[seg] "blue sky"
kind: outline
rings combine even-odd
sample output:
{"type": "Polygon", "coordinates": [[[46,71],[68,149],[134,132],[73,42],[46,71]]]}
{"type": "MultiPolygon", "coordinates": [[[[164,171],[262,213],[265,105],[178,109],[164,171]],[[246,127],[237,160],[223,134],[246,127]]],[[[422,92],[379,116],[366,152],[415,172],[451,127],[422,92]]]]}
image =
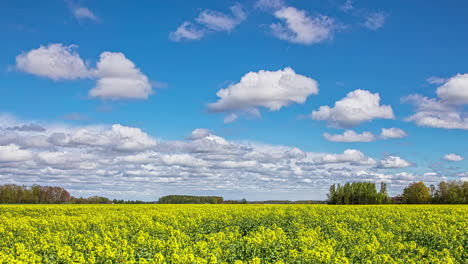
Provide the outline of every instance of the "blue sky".
{"type": "Polygon", "coordinates": [[[421,179],[429,183],[468,177],[468,113],[468,76],[465,55],[468,44],[466,4],[460,1],[334,1],[140,1],[131,4],[127,1],[1,1],[0,6],[0,32],[3,37],[0,54],[0,181],[9,183],[64,185],[76,195],[104,194],[112,198],[155,199],[154,189],[161,195],[174,193],[217,194],[232,198],[269,199],[323,199],[330,183],[360,180],[387,181],[393,194],[410,182],[421,179]],[[62,133],[67,142],[57,143],[55,135],[62,133]],[[388,129],[385,137],[380,134],[383,128],[388,129]],[[224,97],[217,92],[223,89],[227,92],[224,97]],[[43,129],[31,129],[32,124],[43,129]]]}

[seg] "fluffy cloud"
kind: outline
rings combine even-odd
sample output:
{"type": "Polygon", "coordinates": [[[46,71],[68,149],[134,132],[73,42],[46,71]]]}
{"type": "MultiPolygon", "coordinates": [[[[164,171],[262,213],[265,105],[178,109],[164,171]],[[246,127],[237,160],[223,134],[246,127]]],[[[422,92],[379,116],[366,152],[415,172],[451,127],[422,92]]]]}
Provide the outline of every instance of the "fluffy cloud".
{"type": "Polygon", "coordinates": [[[231,7],[232,15],[227,15],[221,12],[210,10],[203,10],[195,20],[200,24],[205,26],[209,29],[216,31],[229,31],[233,30],[236,26],[246,19],[246,15],[241,6],[238,4],[231,7]]]}
{"type": "Polygon", "coordinates": [[[0,144],[0,163],[3,162],[15,162],[24,161],[30,159],[32,156],[31,152],[27,150],[23,150],[19,148],[20,147],[14,144],[8,144],[10,145],[1,146],[0,144]]]}
{"type": "Polygon", "coordinates": [[[56,80],[71,80],[81,78],[97,79],[96,86],[88,94],[93,97],[99,97],[105,99],[147,99],[152,93],[152,87],[148,78],[137,68],[133,62],[126,58],[123,53],[113,52],[105,52],[101,53],[100,58],[95,69],[88,67],[75,50],[75,45],[66,46],[60,44],[50,44],[21,54],[16,57],[16,68],[25,72],[40,76],[47,77],[56,80]]]}
{"type": "Polygon", "coordinates": [[[452,153],[444,155],[443,159],[447,161],[450,161],[455,162],[464,160],[464,158],[456,154],[452,153]]]}
{"type": "Polygon", "coordinates": [[[50,44],[47,46],[40,46],[39,48],[26,52],[22,53],[16,57],[16,68],[27,73],[49,78],[55,80],[71,80],[81,78],[87,78],[90,76],[90,72],[78,53],[75,51],[76,45],[65,46],[59,43],[57,44],[50,44]]]}
{"type": "Polygon", "coordinates": [[[97,21],[99,20],[97,16],[89,9],[85,7],[77,7],[72,10],[73,11],[73,15],[78,19],[87,19],[95,21],[97,21]]]}
{"type": "Polygon", "coordinates": [[[367,131],[363,132],[364,133],[359,134],[352,130],[347,130],[342,134],[334,134],[334,135],[327,133],[322,134],[328,141],[339,142],[369,142],[374,141],[379,138],[385,140],[387,139],[402,138],[407,136],[407,133],[401,129],[397,128],[382,128],[381,133],[378,137],[372,133],[367,131]]]}
{"type": "Polygon", "coordinates": [[[361,151],[353,149],[347,149],[341,154],[328,154],[312,159],[317,163],[321,164],[338,163],[348,163],[360,165],[375,165],[376,161],[375,160],[364,155],[361,151]]]}
{"type": "Polygon", "coordinates": [[[382,128],[380,136],[383,139],[402,138],[407,136],[407,133],[401,129],[397,128],[382,128]]]}
{"type": "Polygon", "coordinates": [[[189,136],[186,138],[193,140],[195,140],[205,138],[211,135],[212,135],[211,131],[207,129],[202,128],[198,128],[194,130],[193,130],[189,136]]]}
{"type": "Polygon", "coordinates": [[[198,16],[195,20],[196,24],[194,22],[186,21],[179,26],[176,31],[170,33],[169,38],[174,41],[193,40],[197,40],[202,38],[206,33],[218,31],[232,31],[235,27],[241,23],[246,19],[246,15],[241,5],[240,4],[236,4],[230,7],[230,9],[232,14],[226,14],[218,11],[210,10],[203,10],[198,16]]]}
{"type": "Polygon", "coordinates": [[[342,134],[338,134],[332,135],[328,133],[324,133],[323,135],[328,141],[339,142],[370,142],[375,140],[377,138],[370,132],[366,131],[360,134],[359,134],[352,130],[347,130],[342,134]]]}
{"type": "Polygon", "coordinates": [[[75,195],[103,195],[113,198],[157,200],[158,196],[177,193],[184,194],[221,194],[233,198],[240,197],[266,199],[283,195],[288,199],[323,199],[330,184],[354,180],[385,181],[398,190],[415,179],[420,179],[428,183],[440,181],[443,177],[430,175],[414,175],[409,173],[387,174],[376,172],[377,167],[385,168],[402,167],[402,161],[396,158],[389,158],[379,162],[358,150],[350,149],[340,153],[307,152],[294,147],[264,144],[245,141],[231,141],[216,135],[205,129],[196,129],[185,140],[175,141],[159,141],[138,128],[120,125],[68,126],[40,123],[44,130],[7,130],[6,127],[21,127],[28,124],[39,124],[31,121],[20,121],[0,115],[0,179],[5,183],[65,186],[75,195]],[[30,144],[32,137],[43,144],[30,144]],[[315,197],[310,196],[310,192],[317,193],[315,197]]]}
{"type": "Polygon", "coordinates": [[[147,99],[152,93],[152,88],[147,76],[141,73],[141,72],[132,61],[128,60],[123,53],[111,52],[103,52],[100,57],[95,73],[98,78],[96,86],[89,92],[90,96],[113,99],[147,99]]]}
{"type": "Polygon", "coordinates": [[[464,106],[468,104],[468,74],[458,74],[453,77],[448,79],[436,78],[428,79],[429,82],[433,84],[443,84],[437,88],[436,92],[439,99],[431,98],[417,94],[406,96],[401,99],[401,101],[415,105],[415,113],[404,120],[409,121],[413,121],[419,126],[442,128],[449,129],[461,129],[468,130],[468,113],[464,110],[464,106]]]}
{"type": "Polygon", "coordinates": [[[208,109],[213,112],[238,111],[249,111],[255,113],[259,112],[253,109],[257,107],[264,107],[272,111],[276,111],[293,103],[304,103],[309,95],[318,94],[318,85],[316,81],[308,77],[295,73],[293,69],[289,68],[276,71],[266,71],[262,70],[258,72],[250,72],[243,76],[239,83],[233,84],[225,88],[218,91],[217,95],[220,99],[216,102],[208,105],[208,109]]]}
{"type": "Polygon", "coordinates": [[[402,98],[402,102],[413,104],[416,108],[416,113],[406,118],[405,121],[410,121],[415,122],[418,126],[442,128],[447,129],[459,129],[468,130],[468,114],[462,111],[460,107],[447,104],[436,99],[429,98],[421,95],[416,94],[414,95],[410,95],[402,98]]]}
{"type": "Polygon", "coordinates": [[[449,79],[446,83],[441,86],[437,88],[437,96],[442,100],[447,103],[452,104],[468,104],[468,74],[457,74],[457,75],[449,79]]]}
{"type": "Polygon", "coordinates": [[[305,11],[299,10],[293,7],[284,7],[274,12],[274,16],[284,22],[277,23],[270,25],[273,35],[280,39],[290,41],[288,42],[303,44],[312,44],[321,42],[326,40],[332,38],[334,27],[334,20],[331,18],[326,16],[320,15],[313,17],[308,16],[305,11]]]}
{"type": "Polygon", "coordinates": [[[388,156],[379,161],[379,166],[383,168],[403,168],[408,167],[412,165],[411,163],[397,156],[388,156]]]}
{"type": "Polygon", "coordinates": [[[375,12],[377,13],[372,13],[366,16],[366,19],[364,23],[363,24],[365,27],[371,30],[377,30],[384,26],[387,17],[384,13],[380,12],[375,12]]]}
{"type": "Polygon", "coordinates": [[[328,107],[330,106],[321,106],[318,111],[313,111],[311,117],[315,120],[326,120],[330,126],[346,128],[347,127],[352,127],[364,122],[379,118],[386,119],[393,119],[394,115],[391,106],[380,104],[380,97],[378,93],[372,93],[366,90],[361,90],[359,89],[348,93],[346,97],[336,102],[333,108],[328,107]]]}

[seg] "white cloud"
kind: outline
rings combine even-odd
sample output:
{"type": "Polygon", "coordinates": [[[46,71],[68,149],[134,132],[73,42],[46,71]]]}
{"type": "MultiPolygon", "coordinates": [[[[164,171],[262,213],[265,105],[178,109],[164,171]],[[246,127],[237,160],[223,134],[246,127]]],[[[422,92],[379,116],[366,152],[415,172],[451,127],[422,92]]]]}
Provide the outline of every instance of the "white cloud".
{"type": "Polygon", "coordinates": [[[407,133],[401,129],[397,128],[382,128],[380,136],[383,139],[402,138],[406,137],[407,135],[407,133]]]}
{"type": "Polygon", "coordinates": [[[195,20],[200,24],[205,26],[209,29],[216,31],[229,31],[233,30],[236,26],[246,19],[246,15],[241,6],[238,4],[231,7],[232,17],[231,15],[227,15],[221,12],[210,10],[203,10],[195,20]]]}
{"type": "Polygon", "coordinates": [[[196,40],[200,39],[204,36],[205,32],[203,29],[200,29],[191,22],[186,21],[179,26],[175,32],[171,32],[169,36],[170,39],[174,41],[191,40],[196,40]]]}
{"type": "Polygon", "coordinates": [[[452,153],[444,155],[443,159],[447,161],[450,161],[455,162],[464,160],[464,158],[456,154],[452,153]]]}
{"type": "Polygon", "coordinates": [[[416,94],[414,95],[410,95],[402,98],[402,102],[410,103],[416,106],[416,113],[406,118],[405,121],[413,121],[419,126],[428,127],[432,127],[448,129],[459,129],[468,130],[468,114],[464,112],[458,107],[452,106],[438,100],[429,98],[421,95],[416,94]]]}
{"type": "Polygon", "coordinates": [[[77,7],[72,10],[75,17],[79,19],[87,19],[95,21],[96,21],[100,20],[98,18],[92,11],[85,7],[77,7]]]}
{"type": "Polygon", "coordinates": [[[142,131],[138,128],[123,126],[119,124],[113,124],[110,130],[100,130],[85,128],[80,129],[66,136],[62,142],[68,145],[85,145],[92,146],[111,147],[117,150],[132,151],[137,151],[152,148],[157,144],[156,140],[142,131]]]}
{"type": "Polygon", "coordinates": [[[100,54],[100,59],[97,63],[96,69],[89,68],[83,61],[77,52],[73,50],[78,46],[73,45],[67,46],[59,43],[57,44],[50,44],[21,54],[16,57],[16,66],[19,70],[36,75],[50,78],[54,80],[72,80],[82,78],[97,79],[96,86],[88,94],[93,97],[99,97],[105,99],[146,99],[153,93],[151,84],[147,76],[138,69],[133,62],[126,58],[123,53],[115,52],[104,52],[100,54]]]}
{"type": "Polygon", "coordinates": [[[89,92],[90,96],[111,99],[146,99],[153,93],[151,85],[147,76],[142,73],[135,65],[133,62],[126,58],[123,53],[113,52],[103,52],[100,56],[95,73],[98,78],[96,86],[89,92]]]}
{"type": "Polygon", "coordinates": [[[232,141],[213,134],[209,130],[200,128],[193,131],[187,140],[167,141],[159,141],[138,128],[115,125],[76,126],[51,124],[34,121],[22,121],[0,114],[0,178],[4,183],[53,185],[65,187],[77,196],[103,195],[111,198],[157,200],[158,196],[177,193],[194,194],[206,194],[215,193],[230,198],[237,198],[241,197],[266,199],[272,191],[277,199],[282,192],[289,199],[304,199],[315,193],[314,199],[323,199],[330,184],[356,180],[377,182],[384,181],[390,183],[389,187],[399,189],[416,179],[431,183],[441,181],[442,177],[431,174],[416,175],[405,172],[394,174],[387,174],[376,172],[375,168],[402,167],[402,161],[395,159],[380,163],[358,150],[348,149],[341,153],[306,152],[298,148],[245,141],[232,141]],[[45,129],[9,130],[5,129],[11,127],[22,127],[30,124],[38,124],[45,129]],[[28,141],[32,138],[42,138],[47,144],[31,145],[28,141]]]}
{"type": "Polygon", "coordinates": [[[22,53],[16,57],[16,68],[22,71],[36,75],[49,78],[55,80],[70,80],[89,77],[90,73],[87,67],[77,52],[75,51],[76,45],[65,46],[59,43],[54,44],[50,44],[47,46],[41,46],[38,48],[22,53]]]}
{"type": "Polygon", "coordinates": [[[451,78],[445,83],[441,86],[437,88],[437,96],[442,100],[447,103],[452,104],[468,104],[468,74],[458,74],[451,78]]]}
{"type": "Polygon", "coordinates": [[[207,129],[202,128],[198,128],[194,130],[193,130],[189,136],[186,138],[193,140],[201,139],[206,137],[212,135],[211,131],[207,129]]]}
{"type": "Polygon", "coordinates": [[[366,20],[363,24],[365,27],[371,30],[377,30],[383,27],[385,23],[387,17],[384,13],[380,12],[375,12],[377,13],[372,13],[366,16],[366,20]]]}
{"type": "MultiPolygon", "coordinates": [[[[295,73],[293,69],[289,68],[276,71],[266,71],[262,70],[258,72],[250,72],[243,76],[239,83],[233,84],[225,88],[218,91],[217,95],[220,99],[216,102],[208,105],[208,109],[213,112],[236,111],[247,111],[253,115],[260,115],[256,107],[264,107],[272,111],[276,111],[293,103],[304,103],[309,95],[318,94],[318,85],[316,81],[308,77],[295,73]]],[[[234,118],[228,118],[228,121],[234,118]]]]}
{"type": "Polygon", "coordinates": [[[370,132],[366,131],[360,134],[359,134],[352,130],[347,130],[342,134],[338,134],[332,135],[328,133],[324,133],[323,135],[328,141],[339,142],[370,142],[375,140],[377,138],[370,132]]]}
{"type": "Polygon", "coordinates": [[[383,168],[403,168],[408,167],[412,165],[411,163],[397,156],[388,156],[379,161],[379,166],[383,168]]]}
{"type": "Polygon", "coordinates": [[[375,160],[364,155],[361,151],[353,149],[347,149],[341,154],[326,154],[313,159],[316,163],[320,164],[341,163],[348,163],[360,165],[375,165],[376,161],[375,160]]]}
{"type": "Polygon", "coordinates": [[[236,4],[230,7],[230,9],[232,14],[227,14],[217,11],[207,9],[202,11],[195,20],[196,23],[190,21],[186,21],[179,26],[176,31],[170,33],[169,38],[173,41],[194,40],[198,40],[204,37],[207,33],[211,32],[220,31],[225,31],[230,32],[232,30],[246,19],[246,14],[240,4],[236,4]]]}
{"type": "Polygon", "coordinates": [[[333,37],[334,21],[332,18],[326,16],[320,15],[313,17],[308,16],[305,11],[297,9],[293,7],[284,7],[274,12],[275,17],[285,22],[271,24],[270,27],[274,36],[280,39],[290,41],[288,42],[303,44],[312,44],[322,42],[333,37]]]}
{"type": "Polygon", "coordinates": [[[348,93],[346,97],[336,102],[333,108],[326,106],[321,106],[318,111],[313,111],[311,117],[315,120],[323,120],[327,121],[329,125],[336,127],[353,127],[363,122],[370,121],[377,118],[388,119],[394,119],[393,111],[391,106],[380,104],[380,97],[378,93],[372,93],[366,90],[361,90],[359,89],[348,93]]]}
{"type": "Polygon", "coordinates": [[[21,149],[17,145],[13,144],[8,144],[10,145],[0,146],[0,162],[18,162],[27,160],[31,158],[32,156],[31,152],[29,150],[25,150],[21,149]]]}

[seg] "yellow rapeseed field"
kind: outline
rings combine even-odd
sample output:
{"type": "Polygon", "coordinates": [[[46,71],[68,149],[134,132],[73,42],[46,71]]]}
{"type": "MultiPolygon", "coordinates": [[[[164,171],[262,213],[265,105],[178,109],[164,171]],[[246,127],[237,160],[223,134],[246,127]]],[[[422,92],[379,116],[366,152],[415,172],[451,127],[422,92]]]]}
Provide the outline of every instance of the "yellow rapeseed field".
{"type": "Polygon", "coordinates": [[[429,263],[468,263],[468,205],[390,205],[346,206],[310,205],[1,205],[0,210],[0,263],[237,263],[429,263]]]}

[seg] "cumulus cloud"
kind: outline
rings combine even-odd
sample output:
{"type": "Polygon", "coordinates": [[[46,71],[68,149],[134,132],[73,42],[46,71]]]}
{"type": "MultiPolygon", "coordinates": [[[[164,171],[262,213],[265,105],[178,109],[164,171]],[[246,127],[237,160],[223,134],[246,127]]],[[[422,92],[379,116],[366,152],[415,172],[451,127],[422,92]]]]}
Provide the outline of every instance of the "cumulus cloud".
{"type": "Polygon", "coordinates": [[[77,8],[73,8],[73,15],[78,19],[88,19],[93,21],[97,21],[99,20],[97,16],[89,9],[86,7],[75,7],[77,8]]]}
{"type": "Polygon", "coordinates": [[[30,159],[32,156],[31,152],[27,150],[20,149],[18,145],[12,144],[8,144],[10,145],[0,146],[0,163],[3,162],[15,162],[24,161],[30,159]]]}
{"type": "Polygon", "coordinates": [[[449,129],[459,129],[468,130],[468,113],[463,109],[468,103],[468,74],[458,74],[448,79],[431,79],[430,82],[434,84],[443,84],[436,89],[436,91],[438,98],[430,98],[417,94],[409,95],[402,98],[401,101],[415,105],[415,113],[404,120],[409,121],[413,121],[419,126],[442,128],[449,129]]]}
{"type": "Polygon", "coordinates": [[[452,153],[444,155],[443,159],[447,161],[455,162],[464,160],[464,158],[456,154],[452,153]]]}
{"type": "Polygon", "coordinates": [[[359,134],[352,130],[347,130],[342,134],[337,134],[333,135],[328,133],[324,133],[323,135],[328,141],[339,142],[370,142],[375,140],[377,138],[370,132],[366,131],[360,134],[359,134]]]}
{"type": "Polygon", "coordinates": [[[217,11],[207,9],[202,11],[195,20],[194,22],[186,21],[179,26],[176,31],[170,33],[169,38],[173,41],[194,40],[198,40],[204,37],[207,33],[219,31],[224,31],[229,32],[246,19],[246,14],[240,4],[236,4],[230,7],[231,14],[227,14],[217,11]]]}
{"type": "MultiPolygon", "coordinates": [[[[110,126],[106,125],[78,126],[40,123],[44,130],[9,130],[5,128],[39,123],[34,121],[19,121],[13,118],[4,118],[0,114],[0,179],[5,183],[65,186],[75,195],[103,195],[113,198],[157,200],[157,190],[161,191],[160,195],[179,193],[205,194],[223,191],[222,195],[229,193],[235,197],[258,197],[265,200],[271,192],[275,192],[275,198],[282,192],[289,199],[306,199],[312,191],[323,195],[312,198],[323,198],[330,184],[355,180],[383,181],[391,183],[392,188],[400,188],[417,178],[429,183],[441,180],[440,176],[404,174],[387,174],[376,172],[375,168],[381,167],[378,161],[355,149],[348,149],[340,153],[328,153],[305,151],[295,147],[265,144],[248,141],[232,141],[218,136],[206,129],[196,129],[184,140],[168,141],[158,140],[137,127],[130,127],[117,124],[110,126]],[[29,142],[34,138],[35,145],[29,142]]],[[[388,161],[382,164],[392,163],[388,161]]]]}
{"type": "Polygon", "coordinates": [[[379,161],[379,167],[384,168],[404,168],[408,167],[412,165],[411,163],[397,156],[388,156],[379,161]]]}
{"type": "Polygon", "coordinates": [[[452,104],[468,104],[468,74],[458,74],[451,78],[441,86],[437,88],[437,96],[442,100],[447,103],[452,104]]]}
{"type": "Polygon", "coordinates": [[[103,52],[100,56],[95,73],[98,78],[96,86],[89,93],[90,96],[112,99],[147,99],[152,93],[152,88],[147,76],[141,73],[140,69],[136,68],[135,64],[125,57],[124,53],[112,52],[103,52]]]}
{"type": "Polygon", "coordinates": [[[102,52],[95,69],[91,68],[85,64],[79,55],[74,49],[78,46],[73,45],[67,46],[59,43],[39,47],[28,52],[24,52],[16,57],[16,68],[22,71],[32,74],[56,80],[72,80],[82,78],[97,79],[96,85],[89,93],[90,96],[106,99],[146,99],[153,93],[151,83],[146,75],[143,74],[123,53],[115,52],[102,52]]]}
{"type": "Polygon", "coordinates": [[[274,12],[275,17],[283,21],[284,22],[275,23],[270,25],[273,35],[280,39],[294,43],[305,44],[312,44],[322,42],[331,38],[332,38],[335,26],[332,18],[322,15],[318,15],[314,17],[309,16],[305,11],[297,9],[293,7],[284,7],[274,12]]]}
{"type": "Polygon", "coordinates": [[[433,98],[429,98],[418,94],[406,96],[401,99],[402,102],[409,103],[415,106],[416,112],[412,115],[405,118],[405,121],[414,122],[419,126],[449,129],[459,129],[468,130],[468,114],[462,110],[460,106],[454,106],[433,98]]]}
{"type": "Polygon", "coordinates": [[[347,149],[341,154],[327,154],[319,157],[313,158],[314,162],[321,164],[338,163],[348,163],[362,165],[375,165],[376,161],[372,158],[368,157],[361,152],[361,151],[353,149],[347,149]]]}
{"type": "Polygon", "coordinates": [[[46,46],[40,46],[39,48],[26,52],[22,53],[16,57],[16,67],[17,69],[25,72],[43,77],[46,77],[55,80],[71,80],[90,77],[90,72],[88,68],[77,52],[74,50],[78,47],[75,45],[66,46],[57,42],[56,44],[50,44],[46,46]]]}
{"type": "Polygon", "coordinates": [[[382,139],[386,139],[401,138],[407,137],[407,133],[401,129],[397,128],[382,128],[380,136],[382,139]]]}
{"type": "Polygon", "coordinates": [[[325,120],[331,126],[344,128],[353,127],[363,122],[365,122],[380,118],[385,119],[394,119],[393,111],[391,106],[380,104],[380,97],[378,93],[372,93],[366,90],[361,90],[359,89],[348,93],[346,97],[336,102],[335,103],[334,107],[325,106],[321,106],[317,111],[313,111],[311,117],[315,120],[325,120]]]}
{"type": "Polygon", "coordinates": [[[387,17],[386,14],[385,14],[381,12],[374,12],[376,13],[371,13],[366,16],[365,21],[363,24],[365,27],[371,30],[377,30],[383,27],[385,23],[387,17]]]}
{"type": "Polygon", "coordinates": [[[276,111],[293,103],[304,103],[309,95],[318,94],[318,85],[316,81],[308,77],[298,74],[292,68],[284,68],[286,69],[275,71],[268,71],[262,70],[258,72],[250,72],[243,76],[239,82],[218,91],[217,95],[220,99],[216,102],[208,105],[209,111],[214,112],[239,111],[249,111],[254,115],[258,113],[257,107],[263,107],[272,111],[276,111]]]}
{"type": "Polygon", "coordinates": [[[193,130],[189,136],[186,138],[193,140],[195,140],[205,138],[210,135],[212,135],[211,131],[207,129],[202,128],[198,128],[194,130],[193,130]]]}

